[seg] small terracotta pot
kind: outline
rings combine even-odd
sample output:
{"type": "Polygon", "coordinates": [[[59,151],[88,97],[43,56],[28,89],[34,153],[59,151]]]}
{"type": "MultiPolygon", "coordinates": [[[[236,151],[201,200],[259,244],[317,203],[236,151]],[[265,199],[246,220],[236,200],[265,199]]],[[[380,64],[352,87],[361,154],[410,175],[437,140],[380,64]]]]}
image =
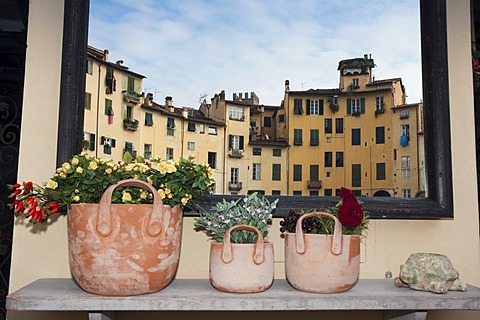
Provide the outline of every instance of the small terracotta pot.
{"type": "Polygon", "coordinates": [[[105,295],[124,296],[148,293],[161,290],[172,281],[177,269],[180,252],[182,216],[182,210],[178,207],[173,208],[163,204],[157,192],[154,187],[142,181],[136,180],[123,180],[107,189],[103,195],[99,204],[77,204],[72,206],[68,213],[68,232],[70,269],[75,280],[81,288],[90,293],[105,295]],[[129,186],[138,187],[149,191],[154,195],[154,204],[111,204],[112,193],[116,188],[129,186]]]}
{"type": "Polygon", "coordinates": [[[285,259],[286,277],[289,283],[298,290],[316,293],[335,293],[347,291],[355,285],[359,277],[360,257],[360,236],[355,235],[347,236],[342,236],[342,226],[339,220],[334,216],[328,213],[322,212],[315,212],[303,215],[297,221],[295,233],[287,233],[285,237],[285,259]],[[318,215],[329,218],[335,221],[334,235],[310,234],[303,234],[302,229],[302,220],[318,215]]]}
{"type": "Polygon", "coordinates": [[[273,244],[269,242],[265,242],[261,233],[257,228],[247,225],[237,225],[226,231],[223,242],[224,243],[212,242],[210,253],[210,281],[213,287],[221,291],[236,293],[252,293],[265,291],[272,285],[274,274],[274,261],[273,244]],[[230,243],[230,233],[235,230],[249,230],[257,233],[258,237],[256,244],[240,244],[230,243]]]}

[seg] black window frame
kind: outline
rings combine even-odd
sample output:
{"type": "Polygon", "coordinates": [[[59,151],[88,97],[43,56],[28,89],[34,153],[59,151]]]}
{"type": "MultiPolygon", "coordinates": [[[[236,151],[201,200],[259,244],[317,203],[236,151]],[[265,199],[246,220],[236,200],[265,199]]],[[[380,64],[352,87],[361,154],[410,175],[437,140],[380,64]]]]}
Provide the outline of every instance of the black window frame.
{"type": "MultiPolygon", "coordinates": [[[[373,197],[362,198],[364,208],[370,212],[373,219],[418,219],[453,218],[453,199],[449,96],[446,0],[429,1],[420,0],[420,14],[423,97],[425,126],[424,132],[427,169],[427,185],[428,193],[425,198],[398,198],[380,199],[373,197]]],[[[57,147],[57,167],[69,160],[72,154],[78,153],[82,150],[83,132],[85,79],[86,75],[87,43],[89,12],[89,1],[65,2],[63,38],[70,41],[63,41],[60,89],[59,123],[57,147]]],[[[325,207],[335,203],[338,198],[330,197],[313,197],[314,201],[306,197],[281,196],[279,205],[275,213],[276,217],[287,215],[290,209],[325,207]]],[[[203,205],[207,206],[230,196],[227,195],[212,195],[204,199],[203,205]]],[[[199,215],[195,211],[185,215],[199,215]]]]}

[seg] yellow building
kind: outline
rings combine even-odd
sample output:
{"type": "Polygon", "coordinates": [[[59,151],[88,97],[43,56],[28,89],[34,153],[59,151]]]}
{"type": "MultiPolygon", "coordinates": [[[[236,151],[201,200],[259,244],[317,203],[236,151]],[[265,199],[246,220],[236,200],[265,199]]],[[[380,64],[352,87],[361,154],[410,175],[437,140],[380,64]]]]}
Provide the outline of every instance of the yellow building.
{"type": "MultiPolygon", "coordinates": [[[[339,88],[327,89],[311,89],[303,91],[291,91],[289,80],[285,82],[284,106],[286,110],[289,141],[291,146],[288,156],[288,194],[299,195],[336,195],[342,186],[352,189],[356,195],[371,196],[402,196],[395,192],[396,188],[394,153],[393,148],[397,146],[401,132],[397,133],[393,125],[393,112],[397,106],[405,104],[405,91],[400,78],[381,80],[375,80],[371,74],[375,64],[370,55],[364,57],[339,61],[338,69],[340,74],[339,88]]],[[[402,180],[402,190],[418,190],[418,179],[402,180]]],[[[412,134],[416,133],[416,122],[411,122],[412,134]]],[[[416,167],[416,157],[412,155],[410,165],[416,167]]],[[[411,142],[411,149],[417,147],[411,142]]]]}
{"type": "Polygon", "coordinates": [[[145,76],[131,71],[124,65],[122,59],[115,63],[109,62],[109,53],[107,49],[103,51],[89,46],[87,53],[87,65],[84,128],[84,148],[88,150],[90,154],[99,157],[106,157],[118,160],[122,159],[124,152],[129,151],[135,155],[141,146],[141,136],[138,130],[139,126],[140,108],[143,98],[143,80],[145,76]]]}
{"type": "Polygon", "coordinates": [[[283,172],[286,167],[286,152],[288,145],[283,132],[280,128],[285,127],[286,118],[282,107],[259,105],[259,99],[254,92],[242,94],[233,93],[233,99],[228,101],[225,97],[225,91],[221,91],[212,98],[210,106],[200,108],[207,116],[217,121],[225,123],[225,132],[223,145],[225,149],[225,174],[223,178],[224,194],[245,194],[255,192],[263,194],[286,194],[286,177],[283,172]],[[277,113],[283,116],[278,118],[284,120],[277,120],[277,113]]]}

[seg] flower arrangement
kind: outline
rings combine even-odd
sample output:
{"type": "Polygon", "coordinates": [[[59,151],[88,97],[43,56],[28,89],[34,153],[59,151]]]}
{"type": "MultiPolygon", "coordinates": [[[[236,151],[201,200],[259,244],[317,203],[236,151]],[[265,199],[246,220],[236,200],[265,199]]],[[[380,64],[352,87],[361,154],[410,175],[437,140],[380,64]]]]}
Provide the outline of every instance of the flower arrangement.
{"type": "MultiPolygon", "coordinates": [[[[203,231],[213,240],[219,242],[223,242],[223,238],[226,231],[230,228],[237,225],[248,225],[256,227],[262,234],[265,239],[268,234],[268,228],[272,218],[272,212],[275,210],[278,199],[270,203],[268,199],[264,197],[259,197],[257,193],[252,194],[232,201],[227,201],[224,199],[213,206],[210,211],[201,210],[199,217],[195,218],[194,226],[196,231],[203,231]]],[[[231,242],[236,243],[255,243],[257,240],[257,234],[251,231],[240,230],[231,232],[231,242]]]]}
{"type": "MultiPolygon", "coordinates": [[[[346,188],[342,187],[339,194],[341,200],[333,207],[322,210],[331,214],[339,219],[342,224],[342,231],[344,235],[361,235],[363,231],[368,228],[369,219],[368,212],[364,211],[361,202],[357,200],[352,191],[346,188]]],[[[304,233],[313,234],[333,234],[334,228],[334,221],[330,219],[321,217],[311,217],[302,221],[302,229],[304,233]]],[[[298,213],[291,209],[289,213],[280,223],[282,235],[286,232],[295,233],[295,226],[300,216],[306,213],[315,211],[317,210],[310,210],[306,212],[298,213]]]]}
{"type": "MultiPolygon", "coordinates": [[[[65,211],[70,205],[78,203],[98,203],[105,190],[111,185],[125,179],[138,179],[152,184],[157,190],[164,204],[183,207],[190,204],[196,199],[211,192],[213,171],[207,164],[196,164],[193,158],[173,160],[163,160],[156,158],[145,161],[140,157],[134,160],[128,152],[124,156],[124,161],[116,163],[111,159],[95,158],[90,156],[85,152],[80,153],[57,169],[52,178],[41,186],[30,181],[11,185],[12,192],[10,196],[15,199],[8,205],[14,209],[15,215],[30,218],[33,223],[42,223],[51,215],[59,211],[65,211]]],[[[154,195],[142,189],[131,187],[116,189],[112,197],[112,203],[136,204],[145,203],[152,203],[154,195]]]]}

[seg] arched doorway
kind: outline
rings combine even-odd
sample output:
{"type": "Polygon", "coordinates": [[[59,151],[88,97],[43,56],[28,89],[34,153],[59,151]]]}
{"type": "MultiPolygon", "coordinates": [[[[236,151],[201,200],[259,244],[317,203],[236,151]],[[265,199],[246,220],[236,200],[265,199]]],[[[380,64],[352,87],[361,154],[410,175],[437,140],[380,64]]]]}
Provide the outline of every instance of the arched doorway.
{"type": "Polygon", "coordinates": [[[381,191],[377,191],[372,195],[375,197],[391,197],[391,194],[388,192],[384,190],[379,190],[381,191]]]}

